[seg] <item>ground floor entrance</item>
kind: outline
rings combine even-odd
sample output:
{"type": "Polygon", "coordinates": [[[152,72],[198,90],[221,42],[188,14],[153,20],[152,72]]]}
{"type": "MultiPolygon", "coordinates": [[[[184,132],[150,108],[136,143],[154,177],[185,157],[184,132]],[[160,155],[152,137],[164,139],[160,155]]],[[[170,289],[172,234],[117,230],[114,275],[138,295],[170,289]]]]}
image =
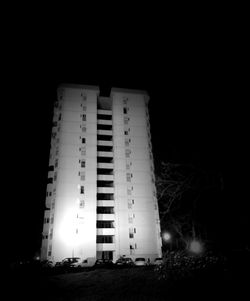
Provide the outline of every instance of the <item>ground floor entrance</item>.
{"type": "Polygon", "coordinates": [[[113,260],[113,251],[97,251],[97,259],[106,259],[113,260]]]}

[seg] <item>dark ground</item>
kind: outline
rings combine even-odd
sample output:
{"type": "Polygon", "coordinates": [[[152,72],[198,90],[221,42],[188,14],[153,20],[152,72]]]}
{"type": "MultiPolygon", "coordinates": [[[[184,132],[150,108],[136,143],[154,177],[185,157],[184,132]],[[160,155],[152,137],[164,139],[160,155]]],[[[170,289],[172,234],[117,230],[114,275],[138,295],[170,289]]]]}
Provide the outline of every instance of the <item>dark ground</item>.
{"type": "Polygon", "coordinates": [[[165,278],[160,275],[153,267],[134,267],[118,269],[95,269],[90,271],[86,271],[62,273],[56,273],[52,270],[48,271],[42,270],[33,266],[25,269],[16,269],[11,272],[9,280],[8,293],[8,297],[4,300],[52,300],[56,301],[77,300],[171,300],[224,300],[230,297],[233,300],[243,300],[247,299],[247,288],[249,268],[249,264],[241,253],[237,258],[228,258],[228,262],[226,266],[214,267],[210,269],[193,272],[188,275],[175,277],[175,273],[167,273],[165,278]]]}

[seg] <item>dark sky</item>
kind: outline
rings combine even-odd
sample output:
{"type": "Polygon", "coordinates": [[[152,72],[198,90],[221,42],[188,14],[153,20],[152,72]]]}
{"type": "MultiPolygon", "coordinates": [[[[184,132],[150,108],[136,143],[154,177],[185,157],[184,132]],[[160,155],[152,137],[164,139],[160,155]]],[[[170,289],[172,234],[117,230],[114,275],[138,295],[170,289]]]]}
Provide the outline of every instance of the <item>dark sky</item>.
{"type": "MultiPolygon", "coordinates": [[[[231,215],[234,209],[238,217],[237,221],[245,222],[244,203],[240,191],[235,188],[243,181],[238,176],[242,166],[240,154],[243,147],[241,143],[242,126],[241,121],[242,108],[239,93],[241,85],[239,78],[238,62],[232,58],[232,53],[224,36],[196,35],[182,35],[170,40],[169,36],[159,39],[150,37],[146,34],[135,35],[132,40],[121,34],[119,41],[109,38],[104,39],[85,37],[81,42],[79,35],[76,40],[70,33],[65,32],[48,41],[36,39],[23,44],[19,50],[10,55],[7,83],[5,87],[9,109],[12,115],[7,124],[9,134],[6,139],[8,147],[7,151],[11,158],[8,170],[9,187],[12,194],[10,207],[12,211],[12,223],[10,227],[9,244],[12,256],[30,256],[40,247],[46,189],[47,170],[49,157],[51,124],[52,118],[53,102],[56,98],[57,85],[64,82],[99,85],[103,93],[107,93],[112,86],[147,90],[151,98],[149,107],[150,113],[154,157],[157,171],[160,161],[192,163],[202,168],[221,172],[225,180],[227,200],[231,215]],[[234,207],[233,197],[240,204],[234,207]]],[[[242,225],[236,227],[238,229],[246,226],[242,225]]]]}

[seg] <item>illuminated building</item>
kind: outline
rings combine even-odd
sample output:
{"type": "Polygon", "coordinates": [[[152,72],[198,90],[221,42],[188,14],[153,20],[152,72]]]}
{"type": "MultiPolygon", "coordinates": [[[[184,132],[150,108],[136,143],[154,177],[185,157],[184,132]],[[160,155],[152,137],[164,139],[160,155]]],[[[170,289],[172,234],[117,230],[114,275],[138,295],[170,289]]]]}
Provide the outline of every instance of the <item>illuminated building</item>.
{"type": "Polygon", "coordinates": [[[41,259],[47,259],[55,262],[67,257],[96,258],[107,258],[115,260],[124,255],[132,258],[143,257],[153,260],[161,255],[161,243],[159,215],[156,194],[148,109],[149,96],[146,91],[129,90],[117,88],[111,88],[110,98],[99,96],[99,87],[65,84],[58,88],[57,102],[55,103],[51,141],[51,149],[49,163],[48,180],[41,252],[41,259]]]}

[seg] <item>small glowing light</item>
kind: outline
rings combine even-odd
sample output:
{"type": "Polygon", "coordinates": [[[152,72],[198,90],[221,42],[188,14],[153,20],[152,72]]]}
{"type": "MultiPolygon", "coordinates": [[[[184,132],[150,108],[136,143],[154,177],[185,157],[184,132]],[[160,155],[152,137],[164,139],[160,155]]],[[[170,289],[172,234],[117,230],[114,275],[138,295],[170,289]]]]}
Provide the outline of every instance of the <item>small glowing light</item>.
{"type": "Polygon", "coordinates": [[[171,236],[169,232],[164,232],[163,235],[163,239],[165,242],[169,242],[171,240],[171,236]]]}
{"type": "Polygon", "coordinates": [[[197,254],[198,254],[202,253],[203,249],[203,247],[202,243],[196,240],[194,240],[190,242],[189,248],[190,252],[197,254]]]}

